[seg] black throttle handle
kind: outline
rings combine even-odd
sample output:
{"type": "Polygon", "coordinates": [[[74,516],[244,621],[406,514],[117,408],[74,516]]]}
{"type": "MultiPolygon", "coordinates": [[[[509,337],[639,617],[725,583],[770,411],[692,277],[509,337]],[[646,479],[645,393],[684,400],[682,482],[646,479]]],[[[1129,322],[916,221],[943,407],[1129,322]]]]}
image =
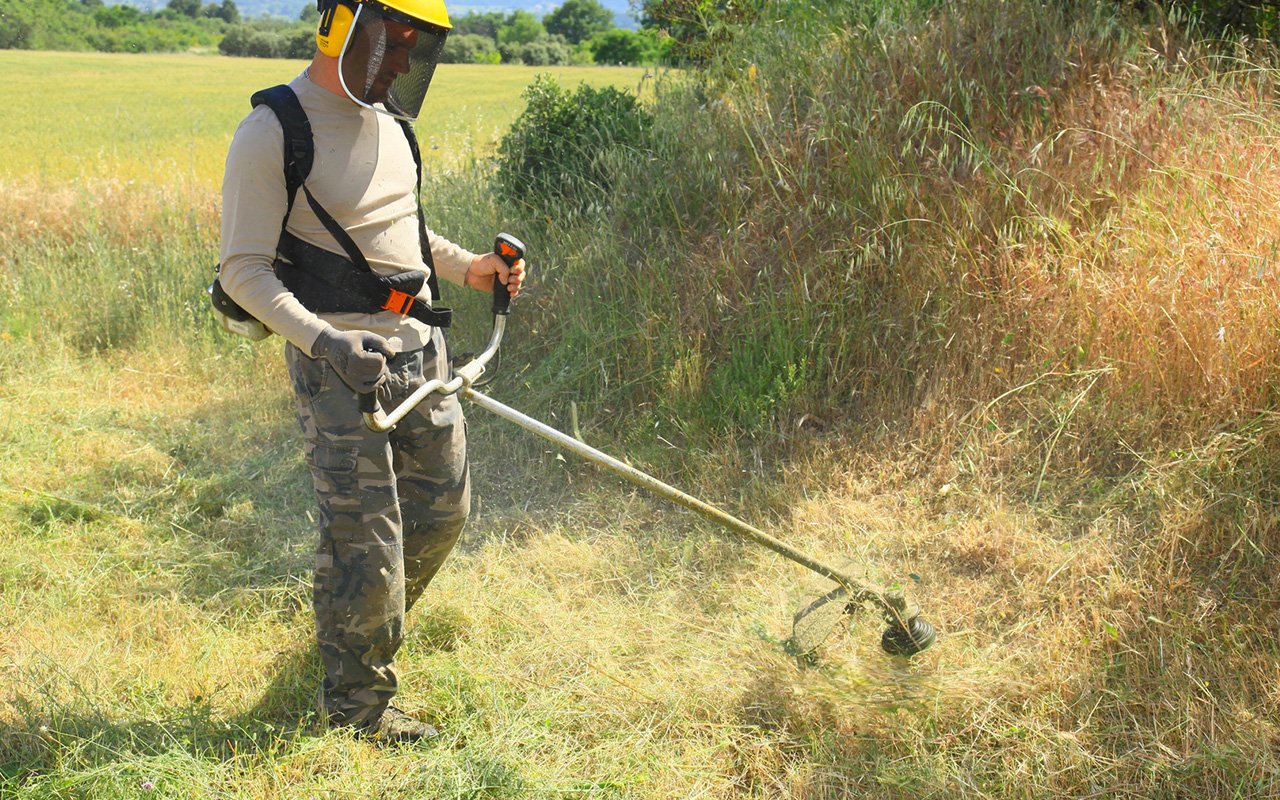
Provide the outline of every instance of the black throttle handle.
{"type": "MultiPolygon", "coordinates": [[[[495,238],[494,252],[499,255],[507,266],[511,267],[525,256],[525,245],[518,239],[508,233],[501,233],[495,238]]],[[[506,285],[502,283],[499,276],[495,274],[493,289],[493,298],[492,313],[496,315],[508,315],[511,297],[506,285]]]]}

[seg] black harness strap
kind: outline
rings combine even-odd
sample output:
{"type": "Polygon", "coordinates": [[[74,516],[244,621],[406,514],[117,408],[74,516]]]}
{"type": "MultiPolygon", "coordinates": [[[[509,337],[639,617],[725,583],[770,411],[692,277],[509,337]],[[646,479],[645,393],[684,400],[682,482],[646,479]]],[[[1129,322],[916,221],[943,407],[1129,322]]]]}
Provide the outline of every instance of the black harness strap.
{"type": "Polygon", "coordinates": [[[389,276],[381,276],[371,270],[365,271],[354,269],[351,263],[340,255],[310,244],[286,232],[280,238],[279,251],[287,260],[277,260],[274,265],[277,275],[283,283],[306,308],[321,311],[353,311],[368,313],[390,310],[434,327],[448,327],[451,322],[451,309],[430,306],[413,300],[426,282],[426,275],[420,270],[405,271],[389,276]],[[348,302],[335,304],[332,299],[335,295],[347,298],[348,302]],[[352,302],[351,298],[366,298],[362,305],[352,302]]]}
{"type": "Polygon", "coordinates": [[[298,188],[303,185],[312,168],[314,151],[310,121],[293,91],[287,85],[279,85],[258,91],[250,97],[253,108],[265,104],[275,113],[282,126],[284,137],[284,172],[286,183],[287,207],[282,223],[282,230],[291,212],[298,188]]]}
{"type": "Polygon", "coordinates": [[[452,310],[414,302],[424,282],[430,287],[432,302],[440,297],[421,202],[421,165],[420,152],[411,125],[400,120],[418,171],[415,187],[421,251],[429,272],[414,270],[387,277],[374,272],[348,232],[322,207],[305,183],[313,164],[314,148],[310,121],[292,89],[284,84],[256,92],[251,99],[253,106],[268,105],[280,121],[284,134],[284,172],[286,180],[287,206],[282,223],[278,250],[288,261],[277,260],[275,266],[278,277],[303,305],[314,312],[351,311],[370,313],[387,310],[411,317],[434,327],[448,327],[451,322],[452,310]],[[313,212],[347,255],[348,259],[302,241],[285,230],[299,187],[303,191],[313,212]]]}

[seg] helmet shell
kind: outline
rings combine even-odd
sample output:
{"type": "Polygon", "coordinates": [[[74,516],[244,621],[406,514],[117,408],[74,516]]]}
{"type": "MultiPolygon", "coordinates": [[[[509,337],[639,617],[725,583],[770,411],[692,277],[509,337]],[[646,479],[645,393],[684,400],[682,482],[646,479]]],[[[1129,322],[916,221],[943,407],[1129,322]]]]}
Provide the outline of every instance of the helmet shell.
{"type": "Polygon", "coordinates": [[[413,19],[448,30],[452,27],[444,0],[362,0],[372,5],[379,5],[398,12],[413,19]]]}
{"type": "Polygon", "coordinates": [[[445,31],[452,30],[444,0],[318,0],[317,7],[321,14],[316,40],[318,49],[325,55],[335,57],[339,55],[355,17],[356,7],[366,5],[401,18],[407,23],[423,29],[434,28],[445,31]]]}

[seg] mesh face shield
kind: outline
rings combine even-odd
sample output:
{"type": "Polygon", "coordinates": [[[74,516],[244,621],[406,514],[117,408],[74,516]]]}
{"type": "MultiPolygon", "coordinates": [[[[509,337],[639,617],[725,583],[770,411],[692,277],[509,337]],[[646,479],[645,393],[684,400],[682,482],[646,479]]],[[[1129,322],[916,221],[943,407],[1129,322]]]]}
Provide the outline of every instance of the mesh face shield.
{"type": "Polygon", "coordinates": [[[367,2],[359,5],[338,59],[339,75],[344,89],[350,98],[358,104],[400,119],[415,121],[419,113],[447,34],[447,29],[417,20],[387,7],[367,2]]]}

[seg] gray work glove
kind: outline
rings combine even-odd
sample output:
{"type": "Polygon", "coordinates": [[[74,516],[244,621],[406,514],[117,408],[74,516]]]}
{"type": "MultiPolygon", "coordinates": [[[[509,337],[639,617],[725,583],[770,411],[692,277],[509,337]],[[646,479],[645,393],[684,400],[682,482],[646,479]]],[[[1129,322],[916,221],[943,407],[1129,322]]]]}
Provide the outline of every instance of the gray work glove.
{"type": "Polygon", "coordinates": [[[386,358],[396,355],[388,341],[382,337],[367,331],[352,331],[344,332],[329,326],[316,340],[311,348],[315,357],[326,359],[344,383],[357,392],[362,393],[373,392],[387,378],[386,358]]]}

